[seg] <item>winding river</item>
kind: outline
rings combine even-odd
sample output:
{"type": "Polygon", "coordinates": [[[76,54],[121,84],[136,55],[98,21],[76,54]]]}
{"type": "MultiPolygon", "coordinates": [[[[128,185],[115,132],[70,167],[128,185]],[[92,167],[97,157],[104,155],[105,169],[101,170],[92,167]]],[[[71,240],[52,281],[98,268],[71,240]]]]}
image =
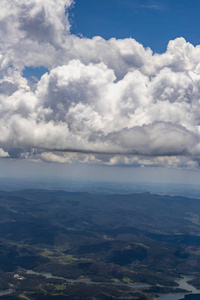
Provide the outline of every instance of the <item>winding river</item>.
{"type": "Polygon", "coordinates": [[[89,279],[67,279],[63,277],[54,276],[50,273],[41,273],[35,272],[31,270],[29,270],[28,269],[27,274],[41,275],[47,278],[47,279],[52,278],[65,280],[66,282],[77,283],[93,284],[97,285],[102,284],[122,285],[129,286],[133,288],[137,288],[141,287],[141,288],[145,287],[149,287],[150,285],[143,283],[129,284],[118,282],[113,283],[99,282],[94,282],[89,279]]]}
{"type": "MultiPolygon", "coordinates": [[[[122,283],[109,283],[97,282],[93,282],[89,279],[83,279],[79,280],[67,279],[63,277],[54,276],[50,273],[38,273],[28,269],[27,274],[43,275],[47,278],[51,278],[62,279],[68,282],[80,283],[80,282],[88,284],[104,284],[123,285],[128,286],[134,288],[142,288],[151,286],[149,284],[141,283],[130,284],[122,283]]],[[[197,289],[191,285],[186,282],[194,278],[194,276],[187,276],[185,275],[184,277],[176,280],[176,281],[179,285],[179,289],[180,288],[190,291],[190,293],[199,293],[200,295],[200,290],[197,289]]],[[[185,293],[174,293],[170,294],[158,294],[159,298],[157,299],[162,300],[178,300],[184,298],[184,296],[187,294],[185,293]]]]}
{"type": "Polygon", "coordinates": [[[13,290],[0,290],[0,296],[8,295],[13,293],[13,290]]]}
{"type": "MultiPolygon", "coordinates": [[[[187,283],[187,281],[194,279],[194,276],[184,275],[184,277],[177,280],[175,281],[179,284],[179,288],[185,289],[189,291],[191,292],[189,293],[200,294],[200,290],[196,289],[195,287],[187,283]]],[[[184,298],[184,296],[187,294],[183,293],[175,293],[173,294],[158,294],[159,296],[158,300],[178,300],[184,298]]]]}
{"type": "MultiPolygon", "coordinates": [[[[67,279],[63,277],[55,276],[54,276],[50,273],[43,273],[35,272],[31,270],[27,270],[27,274],[40,275],[41,275],[48,279],[50,278],[61,279],[66,281],[67,282],[76,283],[95,284],[95,285],[102,284],[122,285],[131,287],[132,288],[142,288],[151,286],[149,284],[141,283],[130,284],[122,283],[112,283],[98,282],[94,282],[89,279],[81,279],[77,280],[73,279],[67,279]]],[[[194,278],[194,276],[187,276],[185,275],[184,277],[176,280],[176,281],[179,285],[179,288],[185,289],[195,294],[200,294],[200,290],[197,289],[191,285],[186,282],[194,278]]],[[[159,297],[158,300],[178,300],[183,298],[187,294],[185,293],[174,293],[170,294],[158,294],[159,297]]],[[[0,291],[0,296],[11,294],[14,291],[10,290],[2,290],[4,291],[0,291]]]]}

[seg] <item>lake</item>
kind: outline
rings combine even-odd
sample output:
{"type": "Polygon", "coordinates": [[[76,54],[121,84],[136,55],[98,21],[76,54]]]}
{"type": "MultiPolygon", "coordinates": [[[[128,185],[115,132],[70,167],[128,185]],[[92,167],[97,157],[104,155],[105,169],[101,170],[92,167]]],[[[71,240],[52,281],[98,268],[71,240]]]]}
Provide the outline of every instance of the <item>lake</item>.
{"type": "MultiPolygon", "coordinates": [[[[191,285],[186,282],[190,280],[191,280],[195,277],[193,276],[188,276],[184,275],[184,277],[177,280],[175,281],[179,284],[179,288],[185,289],[191,292],[191,293],[200,294],[200,290],[197,289],[191,285]]],[[[186,293],[174,293],[172,294],[158,294],[159,296],[158,300],[178,300],[184,298],[184,295],[185,297],[186,293]]]]}

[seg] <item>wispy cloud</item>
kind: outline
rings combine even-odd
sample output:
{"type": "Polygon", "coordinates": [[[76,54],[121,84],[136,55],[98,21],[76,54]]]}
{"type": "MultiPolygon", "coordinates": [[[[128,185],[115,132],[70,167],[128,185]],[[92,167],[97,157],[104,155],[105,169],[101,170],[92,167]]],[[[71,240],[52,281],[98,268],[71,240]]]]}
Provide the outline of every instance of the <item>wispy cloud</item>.
{"type": "Polygon", "coordinates": [[[153,9],[156,10],[163,10],[164,8],[163,3],[159,3],[155,0],[156,1],[146,0],[138,0],[132,1],[122,0],[118,0],[118,2],[120,5],[120,7],[126,7],[126,8],[131,10],[135,10],[139,8],[153,9]]]}
{"type": "Polygon", "coordinates": [[[163,10],[163,7],[157,4],[149,4],[145,5],[141,5],[142,8],[145,8],[155,10],[163,10]]]}

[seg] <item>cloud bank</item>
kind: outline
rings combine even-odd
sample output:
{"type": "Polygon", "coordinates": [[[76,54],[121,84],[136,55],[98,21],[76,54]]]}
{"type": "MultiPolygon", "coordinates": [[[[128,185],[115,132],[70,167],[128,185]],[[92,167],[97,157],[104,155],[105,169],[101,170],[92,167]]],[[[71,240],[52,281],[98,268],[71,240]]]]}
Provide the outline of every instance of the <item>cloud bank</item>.
{"type": "Polygon", "coordinates": [[[14,0],[10,2],[2,0],[0,6],[0,157],[14,157],[64,163],[81,162],[114,165],[146,165],[194,168],[198,167],[200,152],[200,46],[195,47],[182,37],[169,42],[166,52],[162,54],[153,53],[150,48],[145,48],[132,38],[118,40],[114,38],[106,40],[98,36],[90,39],[70,34],[70,24],[68,18],[68,10],[72,4],[72,0],[32,0],[14,0]],[[49,71],[34,85],[22,76],[25,67],[46,67],[49,71]]]}

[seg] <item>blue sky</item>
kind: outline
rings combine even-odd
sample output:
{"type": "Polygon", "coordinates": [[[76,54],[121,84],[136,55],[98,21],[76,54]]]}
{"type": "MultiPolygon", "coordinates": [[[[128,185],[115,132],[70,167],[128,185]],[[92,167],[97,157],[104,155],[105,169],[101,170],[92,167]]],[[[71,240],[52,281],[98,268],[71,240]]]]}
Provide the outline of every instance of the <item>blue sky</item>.
{"type": "Polygon", "coordinates": [[[164,52],[169,41],[178,37],[183,37],[189,42],[195,45],[200,44],[200,36],[199,32],[200,26],[200,20],[199,16],[200,12],[200,1],[196,0],[161,0],[157,1],[145,0],[101,0],[97,1],[93,0],[76,0],[74,7],[71,11],[72,33],[82,35],[90,38],[96,35],[103,36],[106,40],[112,37],[121,38],[125,38],[130,37],[134,38],[145,46],[151,47],[154,52],[164,52]]]}

